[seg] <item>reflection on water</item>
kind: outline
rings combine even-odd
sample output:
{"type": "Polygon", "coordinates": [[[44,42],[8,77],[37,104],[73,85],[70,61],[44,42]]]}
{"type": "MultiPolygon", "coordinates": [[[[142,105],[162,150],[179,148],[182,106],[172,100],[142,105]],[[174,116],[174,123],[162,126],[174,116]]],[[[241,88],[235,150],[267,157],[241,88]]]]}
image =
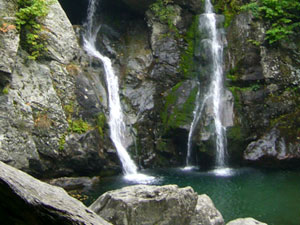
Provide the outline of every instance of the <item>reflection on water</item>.
{"type": "MultiPolygon", "coordinates": [[[[268,170],[261,170],[249,168],[233,169],[217,169],[209,171],[200,171],[196,168],[188,169],[174,168],[172,169],[148,170],[142,171],[145,175],[155,177],[152,181],[147,180],[147,184],[159,185],[172,184],[176,184],[181,187],[190,186],[199,194],[205,193],[210,196],[226,221],[241,217],[253,217],[270,225],[300,225],[300,171],[268,170]]],[[[138,183],[120,176],[104,178],[101,181],[91,192],[87,193],[90,197],[85,203],[89,205],[100,195],[108,190],[112,190],[126,186],[137,184],[138,183]]]]}

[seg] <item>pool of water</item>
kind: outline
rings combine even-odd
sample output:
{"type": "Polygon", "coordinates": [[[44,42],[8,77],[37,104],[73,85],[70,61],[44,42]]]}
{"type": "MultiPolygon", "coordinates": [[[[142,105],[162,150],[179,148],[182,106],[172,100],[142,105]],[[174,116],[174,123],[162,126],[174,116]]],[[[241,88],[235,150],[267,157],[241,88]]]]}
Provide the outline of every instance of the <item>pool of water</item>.
{"type": "MultiPolygon", "coordinates": [[[[146,170],[141,172],[153,176],[157,179],[148,182],[154,185],[176,184],[181,187],[190,186],[199,194],[205,193],[210,196],[218,209],[222,214],[226,222],[239,217],[253,217],[270,225],[300,225],[300,171],[276,170],[262,170],[250,168],[229,169],[220,171],[200,171],[196,169],[188,169],[174,168],[172,169],[146,170]]],[[[122,176],[114,176],[116,177],[103,178],[99,184],[91,191],[87,194],[90,198],[84,203],[89,205],[100,195],[108,190],[112,190],[126,186],[135,184],[135,182],[127,180],[122,176]]]]}

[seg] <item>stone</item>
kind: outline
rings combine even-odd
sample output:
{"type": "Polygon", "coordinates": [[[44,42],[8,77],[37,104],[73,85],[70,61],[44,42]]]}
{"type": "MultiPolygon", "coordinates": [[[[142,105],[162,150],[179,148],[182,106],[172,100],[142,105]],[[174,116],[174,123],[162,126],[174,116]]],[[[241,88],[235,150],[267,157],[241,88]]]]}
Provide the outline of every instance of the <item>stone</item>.
{"type": "Polygon", "coordinates": [[[279,160],[284,160],[294,158],[300,158],[300,154],[298,150],[296,149],[299,149],[299,145],[297,146],[296,144],[292,145],[287,145],[285,140],[281,135],[279,130],[275,128],[274,128],[269,132],[267,132],[264,136],[257,140],[252,142],[249,144],[244,152],[244,159],[252,161],[258,160],[264,158],[271,158],[279,160]]]}
{"type": "Polygon", "coordinates": [[[201,195],[198,195],[197,206],[196,204],[195,214],[190,224],[191,225],[222,225],[224,224],[224,220],[221,214],[215,207],[211,199],[205,194],[201,195]]]}
{"type": "Polygon", "coordinates": [[[0,162],[0,188],[1,192],[0,199],[0,213],[1,219],[4,224],[22,224],[26,225],[39,224],[67,224],[98,225],[109,225],[110,223],[101,218],[92,211],[84,206],[81,202],[71,197],[61,188],[50,185],[40,181],[19,170],[0,162]]]}
{"type": "Polygon", "coordinates": [[[253,218],[240,218],[233,220],[227,223],[226,225],[266,225],[268,224],[259,221],[253,218]]]}
{"type": "Polygon", "coordinates": [[[42,22],[46,29],[43,29],[42,35],[44,35],[47,43],[46,46],[48,50],[47,54],[50,58],[59,62],[65,64],[69,63],[75,57],[78,52],[79,47],[76,36],[71,24],[64,11],[61,7],[58,1],[53,1],[49,6],[49,12],[44,21],[42,22]]]}
{"type": "MultiPolygon", "coordinates": [[[[7,73],[11,73],[13,70],[19,45],[19,39],[20,41],[19,33],[16,28],[15,23],[16,18],[15,14],[17,11],[17,7],[13,0],[0,0],[0,9],[6,9],[4,10],[0,10],[0,19],[1,23],[0,30],[0,71],[7,73]]],[[[1,81],[0,84],[1,86],[1,81]]]]}
{"type": "Polygon", "coordinates": [[[92,188],[92,186],[99,182],[100,178],[101,177],[91,177],[93,178],[87,177],[62,177],[54,179],[48,181],[49,184],[56,186],[61,187],[66,190],[76,190],[81,189],[88,190],[92,188]]]}
{"type": "Polygon", "coordinates": [[[147,185],[136,185],[134,186],[129,186],[118,190],[106,192],[97,199],[89,208],[105,219],[116,225],[144,225],[157,224],[155,225],[170,224],[175,225],[190,224],[191,218],[194,212],[197,201],[197,195],[191,187],[180,188],[176,185],[157,186],[147,185]]]}

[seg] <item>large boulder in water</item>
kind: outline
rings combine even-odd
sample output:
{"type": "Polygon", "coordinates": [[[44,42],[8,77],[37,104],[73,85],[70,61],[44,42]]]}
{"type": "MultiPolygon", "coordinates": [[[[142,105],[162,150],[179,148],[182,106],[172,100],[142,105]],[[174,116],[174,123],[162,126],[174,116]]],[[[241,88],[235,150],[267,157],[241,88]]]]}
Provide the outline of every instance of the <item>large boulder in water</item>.
{"type": "Polygon", "coordinates": [[[227,223],[226,225],[267,225],[267,224],[256,220],[252,218],[240,218],[233,220],[227,223]]]}
{"type": "Polygon", "coordinates": [[[20,224],[26,225],[39,224],[60,225],[64,224],[99,225],[107,225],[111,224],[104,220],[87,208],[79,201],[71,197],[61,188],[50,185],[40,181],[19,170],[0,162],[0,189],[1,193],[0,198],[0,214],[1,224],[5,225],[20,224]]]}
{"type": "Polygon", "coordinates": [[[157,186],[145,185],[128,186],[118,190],[108,192],[99,197],[99,198],[89,207],[99,215],[116,225],[127,224],[133,225],[168,224],[176,225],[189,224],[218,225],[225,224],[222,216],[214,206],[208,196],[202,195],[198,197],[191,187],[180,188],[176,185],[157,186]]]}

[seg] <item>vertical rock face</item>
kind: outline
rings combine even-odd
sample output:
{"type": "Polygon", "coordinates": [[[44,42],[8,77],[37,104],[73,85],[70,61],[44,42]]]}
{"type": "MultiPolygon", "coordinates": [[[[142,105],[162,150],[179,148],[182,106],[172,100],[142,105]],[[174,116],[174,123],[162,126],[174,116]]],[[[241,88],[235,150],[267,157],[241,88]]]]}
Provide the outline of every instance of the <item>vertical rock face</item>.
{"type": "Polygon", "coordinates": [[[298,86],[300,79],[300,66],[297,58],[300,52],[299,43],[297,39],[297,35],[290,37],[289,41],[280,41],[275,48],[264,41],[266,29],[266,26],[263,21],[255,20],[251,14],[247,13],[242,13],[235,17],[227,31],[228,49],[226,56],[227,76],[229,83],[229,88],[233,93],[235,101],[235,110],[237,117],[234,122],[234,127],[229,130],[229,147],[234,151],[242,153],[239,149],[247,150],[243,154],[245,159],[253,161],[267,159],[274,162],[285,161],[292,159],[299,159],[299,110],[300,93],[298,86]]]}
{"type": "MultiPolygon", "coordinates": [[[[0,160],[37,176],[53,176],[70,175],[75,173],[86,174],[107,168],[111,169],[116,167],[116,163],[109,161],[109,155],[105,152],[109,147],[109,141],[105,141],[105,121],[99,119],[104,112],[104,108],[99,104],[99,92],[93,89],[92,82],[83,82],[86,75],[85,70],[87,62],[79,47],[75,33],[68,19],[56,0],[49,5],[49,13],[43,22],[42,34],[46,41],[47,51],[43,59],[35,61],[27,59],[28,55],[19,44],[19,35],[15,27],[15,14],[17,10],[17,1],[0,1],[0,17],[4,22],[0,30],[0,52],[1,56],[0,65],[0,85],[1,89],[0,100],[0,160]],[[87,111],[86,106],[91,106],[87,111]]],[[[115,154],[111,154],[113,161],[116,161],[115,154]]],[[[98,69],[97,77],[102,73],[98,69]]],[[[89,72],[93,74],[94,70],[89,72]]]]}

